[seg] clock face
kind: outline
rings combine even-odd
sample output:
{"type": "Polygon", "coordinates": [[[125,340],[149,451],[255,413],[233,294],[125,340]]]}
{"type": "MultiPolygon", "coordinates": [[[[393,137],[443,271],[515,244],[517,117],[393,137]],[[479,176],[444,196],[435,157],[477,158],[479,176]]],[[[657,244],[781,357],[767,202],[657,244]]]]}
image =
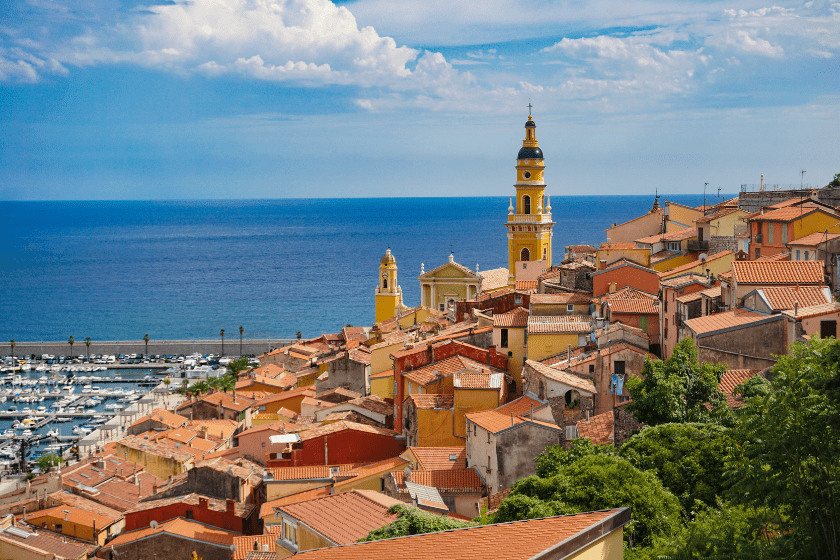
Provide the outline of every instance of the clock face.
{"type": "Polygon", "coordinates": [[[388,275],[385,271],[384,273],[383,271],[382,276],[383,279],[388,277],[388,275]]]}

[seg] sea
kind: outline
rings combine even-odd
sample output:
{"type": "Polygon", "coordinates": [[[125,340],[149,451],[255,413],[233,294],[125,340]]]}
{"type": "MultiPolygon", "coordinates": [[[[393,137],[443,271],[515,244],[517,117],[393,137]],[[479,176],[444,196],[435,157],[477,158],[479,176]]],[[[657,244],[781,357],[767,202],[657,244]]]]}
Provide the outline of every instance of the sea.
{"type": "MultiPolygon", "coordinates": [[[[245,339],[293,338],[299,330],[305,338],[336,331],[345,325],[368,326],[374,321],[374,296],[381,257],[389,247],[397,260],[399,280],[407,306],[420,303],[418,276],[422,265],[428,271],[446,262],[451,251],[457,263],[482,270],[507,266],[506,220],[509,197],[469,198],[379,198],[234,200],[0,202],[0,340],[35,341],[85,340],[140,340],[147,332],[152,339],[217,339],[221,328],[233,334],[243,325],[245,339]]],[[[554,226],[553,254],[562,258],[563,247],[572,244],[598,244],[606,240],[604,229],[650,211],[654,196],[581,196],[551,196],[554,226]]],[[[703,203],[703,195],[670,195],[666,199],[693,207],[703,203]]]]}

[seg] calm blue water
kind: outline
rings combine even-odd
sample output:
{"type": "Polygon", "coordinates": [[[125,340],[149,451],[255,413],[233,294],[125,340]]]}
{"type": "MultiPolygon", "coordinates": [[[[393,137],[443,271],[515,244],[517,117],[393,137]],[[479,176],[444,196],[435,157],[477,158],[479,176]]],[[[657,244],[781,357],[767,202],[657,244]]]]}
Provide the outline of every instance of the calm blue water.
{"type": "MultiPolygon", "coordinates": [[[[419,304],[418,276],[421,262],[429,270],[445,262],[451,249],[457,262],[474,269],[477,263],[482,270],[507,266],[506,221],[508,197],[485,198],[435,198],[209,201],[0,202],[0,339],[20,341],[82,339],[138,340],[147,332],[154,339],[216,339],[221,328],[234,334],[242,324],[246,338],[291,338],[299,329],[305,337],[338,330],[343,324],[368,325],[373,322],[373,303],[379,260],[389,245],[397,259],[400,281],[407,305],[419,304]]],[[[555,225],[553,243],[555,255],[562,256],[563,245],[604,242],[604,229],[647,212],[653,201],[652,196],[556,197],[551,198],[555,225]]],[[[702,204],[703,196],[685,195],[668,199],[692,206],[702,204]]]]}

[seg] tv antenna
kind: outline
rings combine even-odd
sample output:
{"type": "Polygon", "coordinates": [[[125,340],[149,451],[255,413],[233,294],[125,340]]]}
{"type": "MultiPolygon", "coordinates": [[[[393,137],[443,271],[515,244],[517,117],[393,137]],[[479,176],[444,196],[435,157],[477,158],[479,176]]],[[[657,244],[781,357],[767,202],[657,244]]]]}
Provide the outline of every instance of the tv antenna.
{"type": "Polygon", "coordinates": [[[807,171],[803,169],[802,171],[801,169],[801,188],[805,187],[804,186],[804,173],[807,171]]]}

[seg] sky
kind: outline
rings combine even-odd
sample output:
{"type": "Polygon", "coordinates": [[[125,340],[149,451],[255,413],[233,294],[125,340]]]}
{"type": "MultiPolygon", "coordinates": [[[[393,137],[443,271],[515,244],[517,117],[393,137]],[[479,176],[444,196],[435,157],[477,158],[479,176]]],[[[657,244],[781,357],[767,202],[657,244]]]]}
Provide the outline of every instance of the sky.
{"type": "Polygon", "coordinates": [[[476,196],[512,195],[516,160],[530,103],[546,165],[547,192],[554,196],[592,194],[698,193],[757,188],[762,173],[768,186],[825,186],[840,169],[840,3],[827,0],[792,2],[781,0],[636,1],[458,0],[189,0],[6,0],[0,3],[0,200],[179,199],[476,196]]]}

